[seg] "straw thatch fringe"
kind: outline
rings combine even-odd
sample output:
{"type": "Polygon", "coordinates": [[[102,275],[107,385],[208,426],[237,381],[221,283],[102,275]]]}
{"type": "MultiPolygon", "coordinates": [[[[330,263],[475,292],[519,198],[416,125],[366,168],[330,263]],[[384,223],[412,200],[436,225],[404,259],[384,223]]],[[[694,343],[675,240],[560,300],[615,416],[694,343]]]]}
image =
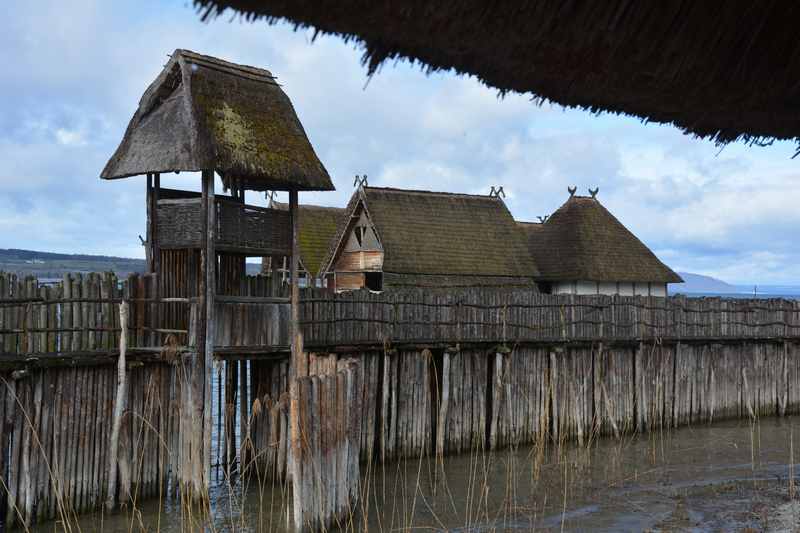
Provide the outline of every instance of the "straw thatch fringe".
{"type": "Polygon", "coordinates": [[[650,122],[672,123],[691,134],[725,143],[739,139],[753,143],[800,137],[800,118],[792,111],[800,89],[794,74],[800,70],[800,45],[794,35],[800,22],[800,10],[780,2],[701,2],[678,0],[657,3],[622,0],[600,3],[575,1],[499,2],[455,1],[444,4],[417,0],[395,2],[354,0],[322,3],[306,0],[194,0],[204,18],[215,17],[230,7],[248,20],[264,19],[271,23],[286,19],[298,28],[313,27],[316,33],[330,34],[364,45],[363,60],[371,76],[384,61],[405,58],[424,64],[429,71],[450,70],[476,76],[487,85],[501,90],[532,94],[536,102],[550,101],[591,111],[630,114],[650,122]]]}

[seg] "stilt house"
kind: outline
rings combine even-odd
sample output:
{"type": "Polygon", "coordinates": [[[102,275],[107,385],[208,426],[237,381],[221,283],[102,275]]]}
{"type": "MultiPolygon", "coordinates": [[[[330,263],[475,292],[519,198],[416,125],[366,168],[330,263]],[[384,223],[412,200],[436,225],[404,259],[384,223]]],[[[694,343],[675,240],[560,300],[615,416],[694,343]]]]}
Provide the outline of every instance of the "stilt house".
{"type": "Polygon", "coordinates": [[[596,199],[596,191],[589,197],[575,195],[572,189],[570,198],[543,223],[519,222],[520,227],[527,237],[531,254],[535,258],[540,274],[538,278],[542,292],[557,294],[605,294],[666,296],[668,283],[682,283],[681,277],[659,260],[652,251],[631,232],[596,199]]]}
{"type": "Polygon", "coordinates": [[[480,285],[513,285],[534,286],[538,272],[522,234],[501,197],[362,186],[356,191],[350,201],[330,253],[323,264],[324,274],[334,280],[329,284],[339,291],[365,288],[376,291],[391,287],[442,287],[480,285]]]}
{"type": "MultiPolygon", "coordinates": [[[[212,374],[214,361],[227,356],[257,358],[291,347],[296,373],[302,360],[302,336],[299,323],[299,286],[297,279],[299,221],[297,213],[299,191],[334,189],[327,172],[318,159],[289,100],[270,72],[176,49],[157,79],[147,88],[121,142],[100,176],[107,180],[147,174],[148,236],[146,240],[151,292],[146,297],[149,323],[140,325],[157,334],[158,346],[170,341],[161,335],[186,335],[193,354],[184,363],[180,387],[182,460],[180,479],[182,497],[197,500],[207,497],[212,465],[212,374]],[[291,298],[250,283],[245,268],[247,256],[291,256],[291,298]],[[161,189],[160,177],[163,172],[200,172],[201,193],[161,189]],[[247,205],[245,195],[249,191],[289,190],[289,210],[279,210],[247,205]],[[215,175],[219,176],[230,196],[215,195],[215,175]]],[[[292,435],[298,435],[296,402],[290,404],[292,435]]],[[[226,395],[235,387],[234,374],[226,363],[226,395]]],[[[299,456],[296,438],[292,442],[295,457],[299,456]]],[[[231,420],[226,417],[226,434],[230,435],[231,420]]]]}

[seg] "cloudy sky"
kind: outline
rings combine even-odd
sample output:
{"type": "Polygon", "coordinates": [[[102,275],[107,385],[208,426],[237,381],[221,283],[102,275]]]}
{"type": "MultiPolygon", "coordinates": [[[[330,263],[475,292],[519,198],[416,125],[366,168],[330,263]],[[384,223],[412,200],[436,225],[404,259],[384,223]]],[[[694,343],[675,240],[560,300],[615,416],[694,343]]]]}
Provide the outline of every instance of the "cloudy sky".
{"type": "MultiPolygon", "coordinates": [[[[249,24],[227,17],[203,24],[188,2],[135,2],[12,0],[13,7],[0,20],[0,63],[4,66],[0,92],[0,247],[143,257],[137,236],[144,233],[144,177],[104,183],[97,176],[119,142],[141,95],[175,48],[184,48],[272,70],[292,100],[318,154],[339,189],[334,193],[303,194],[300,201],[342,206],[352,192],[354,174],[367,174],[371,185],[486,193],[492,185],[504,185],[510,209],[518,219],[530,220],[553,211],[567,199],[567,186],[600,187],[599,199],[674,269],[713,275],[734,283],[800,283],[800,250],[794,242],[800,223],[800,160],[792,160],[796,146],[782,142],[766,148],[731,145],[723,148],[685,136],[671,126],[645,125],[635,119],[534,105],[526,95],[512,95],[502,98],[473,79],[444,74],[428,76],[408,63],[388,64],[372,79],[367,79],[359,49],[332,38],[312,39],[286,25],[249,24]]],[[[163,179],[167,186],[196,188],[200,179],[184,174],[163,179]]],[[[250,192],[249,203],[264,203],[250,192]]]]}

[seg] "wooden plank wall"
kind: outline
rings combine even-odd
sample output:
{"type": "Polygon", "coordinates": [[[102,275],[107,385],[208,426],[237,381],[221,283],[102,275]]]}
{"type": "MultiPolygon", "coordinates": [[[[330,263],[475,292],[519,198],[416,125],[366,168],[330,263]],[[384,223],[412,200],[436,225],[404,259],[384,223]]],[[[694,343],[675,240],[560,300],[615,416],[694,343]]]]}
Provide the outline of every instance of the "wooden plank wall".
{"type": "Polygon", "coordinates": [[[259,303],[255,302],[241,303],[216,302],[215,343],[219,348],[242,347],[256,348],[261,347],[266,350],[270,347],[288,349],[290,342],[289,334],[290,312],[289,303],[259,303]]]}

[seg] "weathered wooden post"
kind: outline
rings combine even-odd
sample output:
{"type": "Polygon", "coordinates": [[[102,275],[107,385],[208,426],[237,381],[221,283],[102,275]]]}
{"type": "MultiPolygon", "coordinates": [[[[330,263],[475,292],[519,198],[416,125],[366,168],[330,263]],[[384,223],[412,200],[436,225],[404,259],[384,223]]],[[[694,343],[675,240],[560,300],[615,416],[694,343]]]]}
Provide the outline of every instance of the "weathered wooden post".
{"type": "Polygon", "coordinates": [[[211,374],[213,361],[215,341],[215,305],[216,283],[216,266],[217,258],[215,245],[216,231],[216,207],[214,187],[214,170],[205,170],[203,174],[203,191],[205,200],[206,238],[204,260],[205,273],[205,332],[202,369],[203,386],[202,405],[203,448],[204,473],[202,483],[203,494],[207,495],[211,474],[211,424],[212,409],[211,374]]]}
{"type": "Polygon", "coordinates": [[[298,194],[297,190],[290,190],[289,195],[289,202],[291,222],[291,264],[290,269],[291,291],[291,333],[292,337],[291,350],[290,379],[290,446],[291,454],[289,462],[292,479],[293,495],[292,501],[294,526],[296,531],[302,531],[304,526],[302,509],[303,503],[301,496],[302,490],[302,440],[299,413],[300,392],[298,386],[298,378],[307,375],[307,366],[303,360],[303,340],[299,322],[299,288],[298,284],[299,246],[298,194]]]}
{"type": "Polygon", "coordinates": [[[112,510],[115,506],[119,439],[122,417],[126,402],[126,359],[128,328],[128,303],[124,301],[120,304],[120,332],[119,355],[117,370],[117,389],[115,398],[109,449],[108,493],[106,503],[107,510],[112,510]]]}

